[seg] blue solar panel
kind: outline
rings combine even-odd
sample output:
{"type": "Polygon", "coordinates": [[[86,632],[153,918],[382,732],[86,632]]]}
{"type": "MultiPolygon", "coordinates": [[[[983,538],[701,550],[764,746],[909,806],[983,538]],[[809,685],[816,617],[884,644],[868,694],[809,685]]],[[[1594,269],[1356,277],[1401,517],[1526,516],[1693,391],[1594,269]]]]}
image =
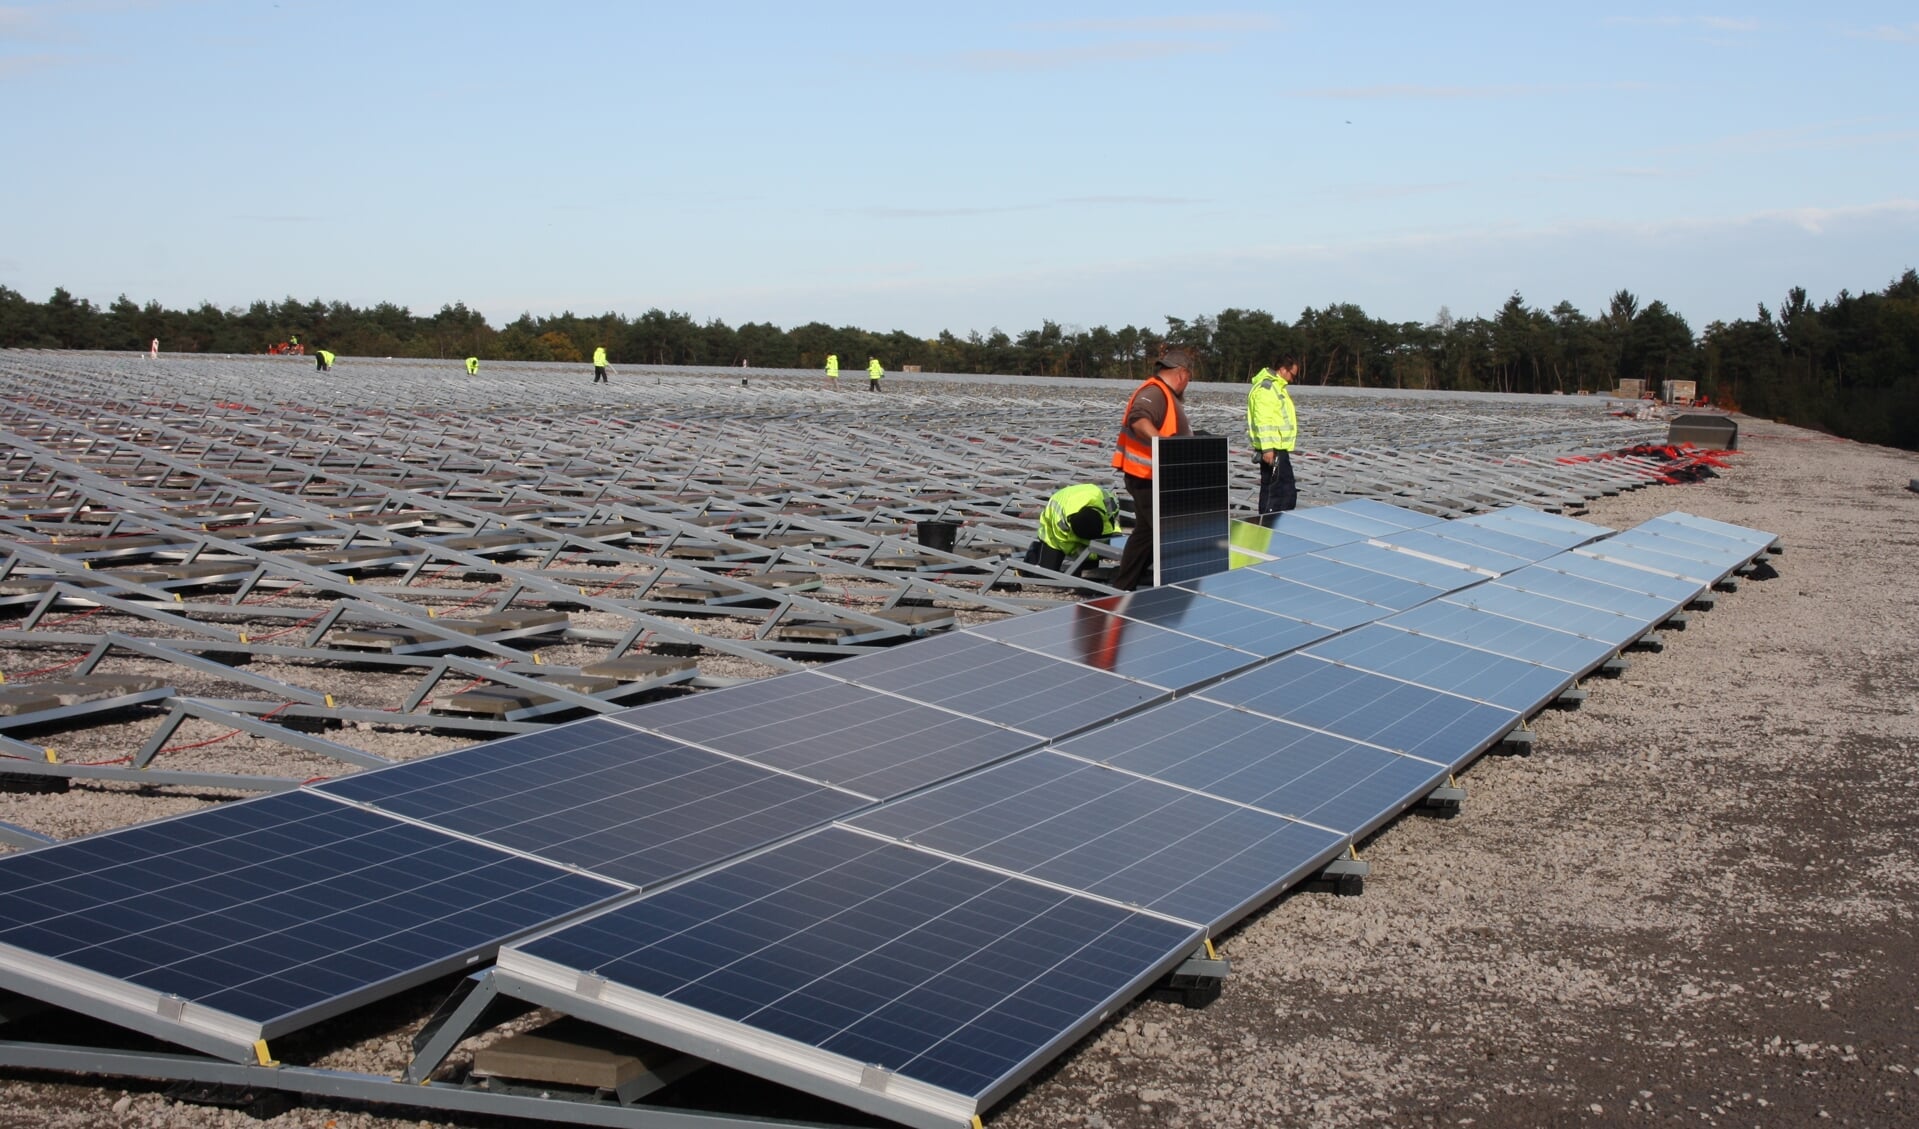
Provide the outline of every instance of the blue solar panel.
{"type": "Polygon", "coordinates": [[[1601,559],[1598,553],[1603,549],[1604,541],[1553,557],[1544,565],[1560,571],[1655,596],[1668,601],[1675,607],[1684,604],[1705,588],[1703,581],[1685,579],[1640,567],[1621,561],[1601,559]]]}
{"type": "Polygon", "coordinates": [[[1287,656],[1198,692],[1201,697],[1424,758],[1448,767],[1459,767],[1491,745],[1521,720],[1517,712],[1298,654],[1287,656]]]}
{"type": "MultiPolygon", "coordinates": [[[[1447,599],[1410,610],[1385,621],[1386,625],[1579,675],[1585,673],[1615,653],[1618,645],[1472,607],[1447,599]]],[[[1453,599],[1461,599],[1480,590],[1474,589],[1453,599]]]]}
{"type": "Polygon", "coordinates": [[[1484,702],[1527,715],[1556,695],[1574,680],[1569,672],[1478,650],[1441,639],[1418,635],[1387,624],[1371,624],[1313,646],[1308,655],[1484,702]]]}
{"type": "MultiPolygon", "coordinates": [[[[1366,535],[1355,530],[1344,524],[1316,519],[1311,510],[1294,510],[1262,515],[1257,519],[1257,523],[1278,537],[1290,538],[1296,541],[1307,542],[1317,548],[1363,540],[1366,535]]],[[[1385,523],[1364,523],[1380,527],[1385,523]]]]}
{"type": "Polygon", "coordinates": [[[861,1108],[898,1115],[902,1107],[964,1123],[1194,948],[1202,936],[1199,928],[848,830],[832,827],[513,947],[501,957],[501,971],[555,984],[574,969],[606,980],[595,998],[636,1034],[743,1066],[768,1053],[788,1066],[793,1084],[861,1108]]]}
{"type": "MultiPolygon", "coordinates": [[[[1283,516],[1287,523],[1296,519],[1326,527],[1329,531],[1322,539],[1323,544],[1329,545],[1361,540],[1408,528],[1400,519],[1388,520],[1338,504],[1288,511],[1283,516]],[[1332,536],[1333,532],[1344,533],[1341,537],[1332,536]]],[[[1420,519],[1421,523],[1432,520],[1405,510],[1405,517],[1420,519]]]]}
{"type": "Polygon", "coordinates": [[[1259,656],[1109,613],[1088,604],[1075,605],[967,628],[967,633],[1171,690],[1181,690],[1253,664],[1259,656]]]}
{"type": "Polygon", "coordinates": [[[327,793],[643,887],[706,866],[825,822],[867,804],[867,798],[598,718],[332,781],[318,787],[327,793]]]}
{"type": "Polygon", "coordinates": [[[1015,759],[850,818],[847,822],[869,831],[1218,929],[1230,924],[1340,853],[1344,835],[1071,757],[1043,752],[1015,759]]]}
{"type": "MultiPolygon", "coordinates": [[[[267,1038],[458,968],[518,935],[624,894],[618,885],[306,792],[291,792],[223,806],[0,858],[0,947],[43,957],[256,1025],[255,1038],[267,1038]]],[[[190,1010],[182,1022],[200,1022],[190,1010]]]]}
{"type": "Polygon", "coordinates": [[[1253,570],[1378,605],[1383,609],[1397,610],[1418,605],[1445,594],[1446,590],[1314,555],[1250,566],[1253,570]]]}
{"type": "Polygon", "coordinates": [[[1180,586],[1165,586],[1091,600],[1088,606],[1265,657],[1284,653],[1330,635],[1331,629],[1273,613],[1264,612],[1224,600],[1206,597],[1180,586]]]}
{"type": "Polygon", "coordinates": [[[1364,835],[1445,780],[1446,769],[1434,763],[1196,698],[1185,698],[1144,711],[1118,724],[1094,730],[1056,746],[1058,752],[1094,760],[1135,773],[1336,830],[1348,836],[1364,835]]]}
{"type": "Polygon", "coordinates": [[[822,670],[826,675],[900,695],[1047,738],[1063,736],[1166,696],[1164,690],[1089,667],[1053,659],[962,632],[887,651],[838,661],[822,670]]]}
{"type": "Polygon", "coordinates": [[[1611,531],[1605,527],[1562,516],[1549,514],[1519,506],[1514,506],[1469,516],[1447,524],[1446,529],[1469,526],[1491,529],[1542,543],[1563,550],[1606,536],[1611,531]]]}
{"type": "MultiPolygon", "coordinates": [[[[1233,547],[1273,558],[1284,558],[1306,554],[1325,547],[1321,542],[1300,537],[1250,521],[1235,520],[1231,523],[1229,536],[1233,547]]],[[[1281,515],[1266,515],[1261,522],[1276,522],[1281,515]]]]}
{"type": "Polygon", "coordinates": [[[1675,511],[1649,520],[1638,527],[1664,532],[1675,526],[1744,546],[1755,553],[1765,549],[1778,539],[1772,533],[1718,521],[1679,511],[1675,511]]]}
{"type": "Polygon", "coordinates": [[[1713,565],[1713,578],[1750,560],[1754,554],[1752,546],[1699,531],[1680,523],[1668,523],[1657,526],[1647,523],[1607,540],[1608,544],[1642,544],[1651,549],[1713,565]]]}
{"type": "MultiPolygon", "coordinates": [[[[1480,586],[1447,596],[1437,603],[1488,611],[1501,616],[1584,637],[1615,647],[1622,646],[1644,633],[1646,621],[1511,586],[1511,577],[1491,584],[1480,586]]],[[[1513,577],[1533,575],[1523,570],[1513,577]]]]}
{"type": "Polygon", "coordinates": [[[1477,539],[1462,538],[1449,536],[1450,526],[1439,526],[1388,535],[1379,539],[1382,543],[1490,574],[1505,573],[1534,562],[1547,551],[1544,546],[1537,546],[1538,552],[1529,550],[1521,554],[1499,551],[1476,543],[1477,539]]]}
{"type": "Polygon", "coordinates": [[[1179,587],[1205,595],[1338,630],[1377,619],[1391,609],[1277,578],[1269,573],[1249,567],[1184,583],[1179,587]]]}
{"type": "Polygon", "coordinates": [[[1226,440],[1218,435],[1155,439],[1155,470],[1152,482],[1155,536],[1154,583],[1166,584],[1226,571],[1229,567],[1229,533],[1226,440]]]}
{"type": "MultiPolygon", "coordinates": [[[[1460,599],[1479,599],[1482,589],[1507,588],[1621,616],[1637,625],[1630,638],[1642,632],[1645,625],[1661,621],[1679,606],[1677,601],[1623,588],[1601,581],[1560,571],[1555,566],[1566,558],[1552,557],[1548,563],[1517,571],[1491,584],[1458,593],[1460,599]]],[[[1488,592],[1485,599],[1495,599],[1498,593],[1488,592]]]]}
{"type": "MultiPolygon", "coordinates": [[[[1539,540],[1527,538],[1510,529],[1505,529],[1459,521],[1445,523],[1409,533],[1429,534],[1448,543],[1463,543],[1529,563],[1534,563],[1559,551],[1558,547],[1539,540]]],[[[1391,544],[1407,544],[1396,537],[1381,539],[1391,544]]]]}
{"type": "Polygon", "coordinates": [[[794,773],[876,799],[884,799],[972,769],[1038,745],[1038,737],[807,671],[654,703],[614,715],[617,720],[682,741],[794,773]]]}
{"type": "Polygon", "coordinates": [[[1440,522],[1444,519],[1371,499],[1360,498],[1341,502],[1331,506],[1317,508],[1322,510],[1363,516],[1405,528],[1415,528],[1440,522]]]}
{"type": "Polygon", "coordinates": [[[1369,542],[1327,548],[1318,554],[1323,557],[1450,591],[1483,581],[1488,578],[1485,573],[1441,561],[1429,559],[1369,542]]]}

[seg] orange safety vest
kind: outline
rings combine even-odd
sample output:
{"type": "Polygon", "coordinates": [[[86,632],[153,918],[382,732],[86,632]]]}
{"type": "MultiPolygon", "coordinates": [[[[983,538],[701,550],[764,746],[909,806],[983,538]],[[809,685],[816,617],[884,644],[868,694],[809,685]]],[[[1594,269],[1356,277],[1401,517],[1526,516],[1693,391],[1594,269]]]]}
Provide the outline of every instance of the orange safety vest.
{"type": "Polygon", "coordinates": [[[1180,408],[1178,398],[1165,382],[1155,376],[1149,378],[1139,386],[1128,400],[1111,465],[1129,476],[1149,479],[1153,476],[1152,449],[1150,444],[1139,439],[1126,424],[1137,396],[1149,386],[1157,384],[1164,392],[1167,404],[1167,411],[1158,432],[1161,437],[1171,437],[1180,433],[1180,408]]]}

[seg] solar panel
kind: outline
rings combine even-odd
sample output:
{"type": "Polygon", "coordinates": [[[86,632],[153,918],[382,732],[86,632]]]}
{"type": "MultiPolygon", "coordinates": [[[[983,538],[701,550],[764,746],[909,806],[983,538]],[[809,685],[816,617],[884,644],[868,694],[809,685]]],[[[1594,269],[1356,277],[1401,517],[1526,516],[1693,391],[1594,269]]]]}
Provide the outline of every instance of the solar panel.
{"type": "Polygon", "coordinates": [[[1036,746],[1039,739],[1015,730],[811,672],[801,672],[650,704],[614,715],[615,719],[674,739],[754,761],[876,799],[900,794],[1036,746]]]}
{"type": "Polygon", "coordinates": [[[1397,610],[1418,605],[1445,594],[1445,590],[1315,555],[1251,566],[1256,571],[1377,605],[1384,609],[1397,610]]]}
{"type": "Polygon", "coordinates": [[[1308,655],[1495,705],[1525,715],[1551,699],[1574,680],[1569,672],[1483,651],[1441,639],[1423,636],[1384,623],[1368,625],[1313,646],[1308,655]]]}
{"type": "Polygon", "coordinates": [[[1154,582],[1161,585],[1226,571],[1229,567],[1226,439],[1215,436],[1155,438],[1153,479],[1155,552],[1154,557],[1154,582]]]}
{"type": "Polygon", "coordinates": [[[1606,536],[1611,531],[1605,527],[1571,518],[1542,512],[1521,506],[1512,506],[1462,518],[1448,524],[1446,528],[1468,525],[1492,529],[1544,543],[1563,550],[1606,536]]]}
{"type": "MultiPolygon", "coordinates": [[[[1321,542],[1298,537],[1251,521],[1233,520],[1229,523],[1229,543],[1233,549],[1272,558],[1284,558],[1309,553],[1323,547],[1321,542]]],[[[1233,563],[1236,568],[1242,563],[1242,558],[1234,558],[1233,563]]],[[[1278,515],[1269,515],[1265,520],[1271,520],[1278,515]]]]}
{"type": "Polygon", "coordinates": [[[651,885],[819,825],[865,805],[868,798],[599,718],[326,782],[319,791],[639,886],[651,885]]]}
{"type": "MultiPolygon", "coordinates": [[[[1325,547],[1364,539],[1366,535],[1337,523],[1317,519],[1312,510],[1295,510],[1261,515],[1256,523],[1277,535],[1311,543],[1316,547],[1325,547]]],[[[1385,523],[1370,522],[1364,523],[1377,527],[1385,523]]]]}
{"type": "Polygon", "coordinates": [[[0,951],[12,972],[69,987],[108,1006],[173,1015],[179,1026],[247,1044],[291,1030],[484,958],[508,939],[628,892],[616,884],[307,792],[294,791],[221,806],[0,858],[0,951]]]}
{"type": "Polygon", "coordinates": [[[1379,618],[1387,610],[1380,606],[1278,578],[1266,572],[1252,568],[1244,568],[1183,583],[1179,587],[1211,597],[1286,616],[1335,630],[1341,630],[1379,618]]]}
{"type": "MultiPolygon", "coordinates": [[[[1582,675],[1610,657],[1619,645],[1556,629],[1444,599],[1401,613],[1385,621],[1386,625],[1578,675],[1582,675]]],[[[1460,598],[1480,591],[1474,588],[1460,598]]]]}
{"type": "Polygon", "coordinates": [[[1165,696],[1164,690],[1082,665],[1053,659],[962,632],[884,652],[841,660],[820,671],[830,677],[878,689],[1014,728],[1044,738],[1055,738],[1101,722],[1165,696]]]}
{"type": "Polygon", "coordinates": [[[1626,561],[1603,558],[1595,552],[1595,547],[1590,546],[1566,552],[1541,563],[1556,570],[1658,597],[1676,607],[1684,604],[1705,588],[1703,581],[1687,579],[1636,566],[1626,561]]]}
{"type": "Polygon", "coordinates": [[[1362,516],[1408,529],[1442,522],[1442,518],[1367,498],[1356,498],[1319,509],[1362,516]]]}
{"type": "Polygon", "coordinates": [[[1342,531],[1347,535],[1342,539],[1333,539],[1329,533],[1323,542],[1329,545],[1365,539],[1408,528],[1405,519],[1424,524],[1437,520],[1407,511],[1395,511],[1396,516],[1389,520],[1342,503],[1288,511],[1282,515],[1285,522],[1310,522],[1334,531],[1342,531]]]}
{"type": "Polygon", "coordinates": [[[1573,551],[1596,559],[1621,563],[1667,576],[1688,581],[1700,587],[1710,584],[1726,572],[1726,568],[1708,565],[1702,561],[1688,557],[1672,555],[1645,539],[1623,543],[1610,540],[1573,551]]]}
{"type": "Polygon", "coordinates": [[[1285,656],[1198,692],[1204,698],[1427,759],[1450,768],[1461,766],[1488,747],[1521,720],[1518,712],[1382,676],[1341,666],[1303,654],[1285,656]]]}
{"type": "Polygon", "coordinates": [[[1751,543],[1738,541],[1676,522],[1660,522],[1656,520],[1644,523],[1611,540],[1645,538],[1648,544],[1665,547],[1666,551],[1716,563],[1723,569],[1743,564],[1754,556],[1755,550],[1751,543]]]}
{"type": "Polygon", "coordinates": [[[1635,529],[1589,547],[1606,554],[1613,554],[1628,548],[1649,554],[1667,570],[1686,577],[1706,581],[1716,580],[1747,560],[1751,554],[1744,547],[1722,543],[1712,546],[1641,529],[1635,529]]]}
{"type": "Polygon", "coordinates": [[[1268,658],[1304,646],[1331,633],[1329,628],[1201,595],[1181,586],[1166,586],[1100,598],[1087,602],[1090,607],[1214,642],[1268,658]]]}
{"type": "Polygon", "coordinates": [[[1534,563],[1561,550],[1556,546],[1520,535],[1518,531],[1460,521],[1444,523],[1381,540],[1391,544],[1407,544],[1400,537],[1412,538],[1424,534],[1451,543],[1462,543],[1530,563],[1534,563]]]}
{"type": "Polygon", "coordinates": [[[1141,712],[1117,724],[1096,729],[1055,746],[1055,750],[1339,831],[1354,838],[1369,832],[1444,781],[1446,768],[1429,761],[1196,698],[1184,698],[1141,712]]]}
{"type": "Polygon", "coordinates": [[[877,834],[1218,929],[1224,928],[1338,855],[1347,840],[1342,834],[1072,757],[1044,752],[1023,756],[852,817],[845,822],[877,834]]]}
{"type": "Polygon", "coordinates": [[[777,1075],[800,1089],[911,1124],[964,1124],[1100,1021],[1109,1010],[1179,963],[1202,939],[1197,927],[845,829],[828,828],[515,946],[501,954],[498,970],[510,992],[516,979],[596,1004],[595,1016],[633,1034],[725,1064],[777,1075]]]}
{"type": "Polygon", "coordinates": [[[1650,620],[1578,603],[1518,586],[1540,578],[1558,578],[1562,592],[1578,586],[1606,587],[1543,570],[1524,570],[1502,580],[1454,593],[1438,602],[1479,609],[1559,631],[1581,635],[1617,648],[1643,635],[1650,620]]]}
{"type": "Polygon", "coordinates": [[[1317,554],[1322,557],[1449,591],[1484,581],[1487,577],[1486,573],[1438,560],[1434,560],[1371,542],[1360,542],[1326,549],[1317,554]]]}
{"type": "Polygon", "coordinates": [[[1676,525],[1748,547],[1755,552],[1765,549],[1776,541],[1777,537],[1772,533],[1702,517],[1681,511],[1674,511],[1641,523],[1641,528],[1659,529],[1669,525],[1676,525]]]}
{"type": "MultiPolygon", "coordinates": [[[[1681,605],[1679,601],[1625,588],[1599,580],[1562,571],[1557,566],[1568,558],[1555,557],[1548,563],[1515,572],[1486,587],[1504,586],[1618,614],[1641,623],[1657,623],[1681,605]]],[[[1585,561],[1581,566],[1602,563],[1585,561]]],[[[1477,588],[1461,594],[1475,593],[1477,588]]]]}
{"type": "Polygon", "coordinates": [[[1447,536],[1442,532],[1449,527],[1441,527],[1404,531],[1379,538],[1380,543],[1489,574],[1502,574],[1532,563],[1545,554],[1543,545],[1537,553],[1529,550],[1521,556],[1488,548],[1467,539],[1447,536]]]}
{"type": "Polygon", "coordinates": [[[1084,603],[967,628],[966,633],[1140,681],[1168,690],[1180,690],[1253,664],[1259,656],[1112,614],[1084,603]]]}

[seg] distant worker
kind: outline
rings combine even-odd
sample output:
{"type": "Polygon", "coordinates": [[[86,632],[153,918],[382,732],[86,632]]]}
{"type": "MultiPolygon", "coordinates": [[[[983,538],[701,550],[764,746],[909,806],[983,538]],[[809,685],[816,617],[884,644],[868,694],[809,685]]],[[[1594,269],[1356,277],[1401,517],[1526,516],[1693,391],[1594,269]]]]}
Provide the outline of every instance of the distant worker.
{"type": "Polygon", "coordinates": [[[593,358],[594,372],[593,383],[609,383],[608,376],[608,358],[604,346],[599,346],[594,349],[593,358]]]}
{"type": "Polygon", "coordinates": [[[317,349],[316,354],[317,360],[316,371],[331,371],[336,354],[324,349],[317,349]]]}
{"type": "Polygon", "coordinates": [[[880,387],[880,382],[884,374],[884,370],[877,358],[869,358],[867,369],[869,376],[869,391],[878,392],[880,387]]]}
{"type": "Polygon", "coordinates": [[[829,354],[826,359],[825,366],[826,377],[830,380],[837,380],[839,373],[839,360],[836,354],[829,354]]]}
{"type": "Polygon", "coordinates": [[[1128,537],[1112,583],[1117,589],[1131,591],[1150,581],[1154,560],[1153,437],[1191,436],[1192,432],[1183,404],[1183,394],[1191,380],[1193,361],[1187,349],[1168,349],[1157,359],[1155,373],[1140,385],[1128,400],[1111,465],[1121,471],[1125,487],[1133,502],[1135,525],[1128,537]]]}
{"type": "Polygon", "coordinates": [[[470,375],[477,375],[480,365],[478,356],[468,356],[465,361],[466,372],[470,375]]]}
{"type": "Polygon", "coordinates": [[[1025,562],[1057,572],[1062,569],[1066,561],[1084,552],[1092,542],[1119,533],[1117,497],[1110,488],[1091,483],[1067,486],[1053,494],[1040,514],[1037,539],[1027,549],[1025,562]]]}
{"type": "Polygon", "coordinates": [[[1296,509],[1297,489],[1290,454],[1296,445],[1297,431],[1296,408],[1287,388],[1299,374],[1299,361],[1287,355],[1272,369],[1262,369],[1253,378],[1248,396],[1247,429],[1259,475],[1258,513],[1263,516],[1296,509]]]}
{"type": "Polygon", "coordinates": [[[288,341],[290,348],[297,348],[300,343],[297,334],[293,335],[290,335],[288,341]]]}
{"type": "Polygon", "coordinates": [[[157,359],[160,349],[160,343],[158,337],[151,339],[149,354],[149,359],[157,359]]]}

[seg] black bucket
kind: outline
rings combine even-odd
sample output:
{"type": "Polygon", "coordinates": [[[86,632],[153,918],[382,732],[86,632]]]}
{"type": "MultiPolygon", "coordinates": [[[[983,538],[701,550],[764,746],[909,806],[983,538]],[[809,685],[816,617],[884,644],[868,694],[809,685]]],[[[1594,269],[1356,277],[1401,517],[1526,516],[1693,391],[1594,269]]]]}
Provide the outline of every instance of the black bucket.
{"type": "Polygon", "coordinates": [[[916,534],[918,542],[923,547],[945,552],[953,552],[960,523],[953,521],[935,521],[921,520],[916,523],[916,534]]]}

